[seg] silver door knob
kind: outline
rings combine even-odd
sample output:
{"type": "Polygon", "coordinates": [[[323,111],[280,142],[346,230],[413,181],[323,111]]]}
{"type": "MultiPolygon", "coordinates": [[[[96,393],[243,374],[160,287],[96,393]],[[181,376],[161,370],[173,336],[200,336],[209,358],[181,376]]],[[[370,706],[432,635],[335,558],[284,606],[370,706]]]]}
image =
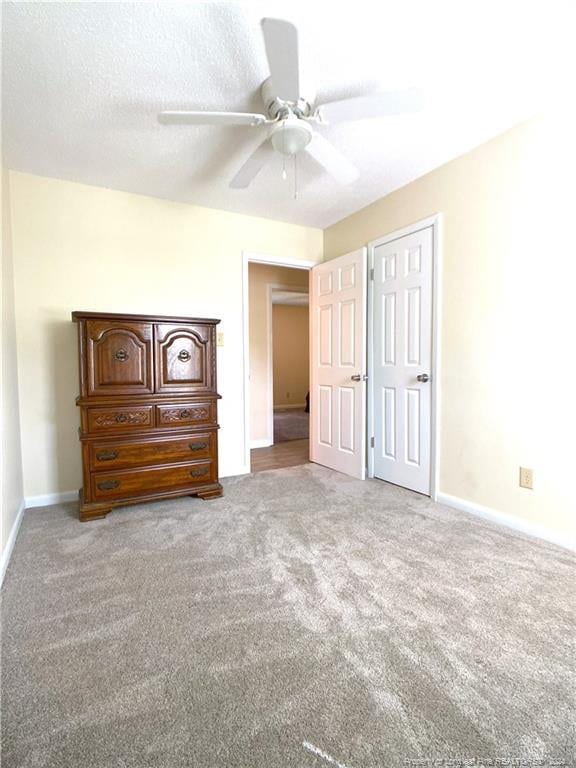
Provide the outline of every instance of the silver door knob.
{"type": "Polygon", "coordinates": [[[429,375],[424,373],[425,374],[420,374],[416,377],[419,382],[424,382],[422,383],[428,382],[430,378],[429,375]]]}
{"type": "Polygon", "coordinates": [[[369,378],[367,375],[356,374],[351,376],[351,380],[356,382],[365,381],[369,378]]]}

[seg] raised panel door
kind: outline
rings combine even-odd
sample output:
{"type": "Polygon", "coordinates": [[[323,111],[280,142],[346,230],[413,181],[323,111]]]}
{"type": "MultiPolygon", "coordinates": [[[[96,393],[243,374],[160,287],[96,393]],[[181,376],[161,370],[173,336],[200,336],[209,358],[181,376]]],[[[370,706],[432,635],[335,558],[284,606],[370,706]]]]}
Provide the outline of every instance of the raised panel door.
{"type": "Polygon", "coordinates": [[[373,363],[374,419],[374,473],[376,477],[425,494],[430,494],[431,414],[432,309],[433,236],[431,226],[374,247],[374,359],[373,363]]]}
{"type": "Polygon", "coordinates": [[[87,320],[86,326],[87,380],[88,395],[93,396],[148,394],[154,392],[152,333],[152,324],[148,323],[106,321],[102,320],[87,320]]]}
{"type": "Polygon", "coordinates": [[[366,249],[362,249],[319,265],[312,269],[311,315],[311,460],[315,462],[362,479],[365,473],[365,413],[366,287],[366,249]]]}

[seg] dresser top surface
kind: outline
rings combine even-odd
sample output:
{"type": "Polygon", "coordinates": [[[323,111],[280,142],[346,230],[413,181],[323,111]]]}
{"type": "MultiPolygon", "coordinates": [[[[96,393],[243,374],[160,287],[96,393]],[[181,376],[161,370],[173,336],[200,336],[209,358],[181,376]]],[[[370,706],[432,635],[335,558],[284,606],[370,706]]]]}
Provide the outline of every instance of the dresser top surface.
{"type": "Polygon", "coordinates": [[[75,321],[87,319],[118,321],[150,322],[161,323],[205,324],[215,325],[220,323],[220,319],[214,319],[191,317],[174,316],[152,315],[137,314],[109,313],[82,311],[73,311],[71,320],[75,321]]]}

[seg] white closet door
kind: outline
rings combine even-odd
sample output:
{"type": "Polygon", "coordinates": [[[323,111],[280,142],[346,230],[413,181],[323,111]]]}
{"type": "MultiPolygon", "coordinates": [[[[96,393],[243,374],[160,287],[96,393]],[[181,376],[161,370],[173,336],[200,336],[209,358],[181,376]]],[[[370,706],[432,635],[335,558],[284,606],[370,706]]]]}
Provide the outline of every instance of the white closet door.
{"type": "Polygon", "coordinates": [[[417,232],[374,247],[374,320],[373,351],[374,473],[376,477],[425,494],[430,494],[431,480],[431,398],[433,227],[428,227],[417,232]]]}
{"type": "Polygon", "coordinates": [[[315,266],[311,272],[310,318],[311,330],[311,435],[310,452],[312,461],[361,479],[365,478],[366,452],[366,308],[367,287],[366,248],[315,266]]]}

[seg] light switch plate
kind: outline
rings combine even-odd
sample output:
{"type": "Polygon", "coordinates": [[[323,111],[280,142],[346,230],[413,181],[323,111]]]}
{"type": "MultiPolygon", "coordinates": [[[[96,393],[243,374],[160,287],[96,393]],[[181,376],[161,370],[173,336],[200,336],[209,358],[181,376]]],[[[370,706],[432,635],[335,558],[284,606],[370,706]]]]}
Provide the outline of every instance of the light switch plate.
{"type": "Polygon", "coordinates": [[[224,346],[224,332],[222,331],[218,331],[217,334],[217,346],[221,347],[224,346]]]}

